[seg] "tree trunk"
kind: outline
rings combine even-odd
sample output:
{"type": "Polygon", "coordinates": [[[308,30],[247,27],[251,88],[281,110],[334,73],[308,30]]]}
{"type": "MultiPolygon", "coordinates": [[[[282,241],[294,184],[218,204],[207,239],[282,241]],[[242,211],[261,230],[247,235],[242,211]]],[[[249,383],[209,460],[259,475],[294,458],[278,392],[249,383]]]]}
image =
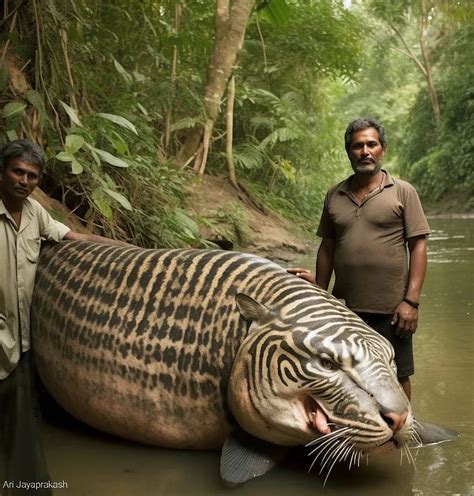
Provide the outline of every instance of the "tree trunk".
{"type": "MultiPolygon", "coordinates": [[[[175,42],[173,50],[173,55],[171,71],[171,78],[170,101],[165,123],[164,141],[163,145],[166,152],[168,151],[168,149],[170,138],[170,130],[172,118],[173,103],[176,91],[176,77],[178,54],[178,48],[176,42],[175,42]]],[[[182,8],[181,4],[177,3],[175,6],[175,34],[176,36],[179,32],[180,21],[182,8]]]]}
{"type": "Polygon", "coordinates": [[[226,123],[226,153],[229,175],[229,179],[232,185],[236,188],[238,188],[235,172],[235,168],[233,158],[233,122],[234,110],[235,88],[235,77],[232,75],[229,80],[227,92],[227,100],[226,123]]]}
{"type": "Polygon", "coordinates": [[[215,35],[214,48],[209,61],[208,68],[207,80],[204,92],[203,102],[206,115],[205,125],[197,125],[189,131],[184,144],[175,157],[176,164],[183,166],[194,159],[194,170],[199,174],[204,174],[213,127],[220,111],[221,103],[225,90],[243,43],[247,24],[256,0],[216,0],[215,35]]]}
{"type": "Polygon", "coordinates": [[[429,60],[429,54],[426,42],[427,34],[426,18],[427,14],[426,0],[420,0],[421,9],[420,32],[420,44],[424,65],[426,72],[426,82],[427,80],[428,91],[432,107],[436,123],[439,124],[440,120],[440,109],[436,90],[433,83],[431,66],[429,60]]]}

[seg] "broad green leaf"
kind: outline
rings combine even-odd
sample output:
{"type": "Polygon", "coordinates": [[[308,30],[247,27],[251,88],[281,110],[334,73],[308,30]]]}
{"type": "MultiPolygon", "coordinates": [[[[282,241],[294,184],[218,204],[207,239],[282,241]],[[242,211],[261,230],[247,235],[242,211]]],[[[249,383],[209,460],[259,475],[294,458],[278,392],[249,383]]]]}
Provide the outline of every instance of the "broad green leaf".
{"type": "Polygon", "coordinates": [[[42,97],[40,93],[34,90],[29,90],[26,94],[26,96],[28,100],[39,113],[41,117],[47,117],[45,105],[42,97]]]}
{"type": "Polygon", "coordinates": [[[270,133],[260,144],[260,148],[265,149],[268,145],[273,146],[278,142],[285,142],[294,140],[298,139],[299,136],[297,131],[293,129],[282,127],[284,128],[279,128],[270,133]]]}
{"type": "Polygon", "coordinates": [[[148,112],[138,101],[136,104],[138,108],[143,114],[143,115],[148,116],[148,112]]]}
{"type": "Polygon", "coordinates": [[[174,123],[170,126],[170,131],[174,131],[184,129],[192,128],[196,124],[200,122],[202,122],[197,118],[186,117],[174,123]]]}
{"type": "Polygon", "coordinates": [[[133,83],[133,78],[128,71],[126,71],[124,67],[114,58],[113,61],[114,65],[116,69],[123,78],[126,83],[130,85],[133,83]]]}
{"type": "Polygon", "coordinates": [[[142,74],[136,71],[132,71],[134,72],[132,73],[135,80],[135,81],[139,82],[143,82],[146,81],[147,77],[142,74]]]}
{"type": "Polygon", "coordinates": [[[120,134],[116,133],[118,132],[113,131],[113,137],[110,137],[110,140],[113,145],[114,146],[116,151],[119,155],[123,155],[129,152],[128,144],[124,141],[120,134]]]}
{"type": "Polygon", "coordinates": [[[276,72],[280,70],[280,68],[276,65],[272,65],[274,66],[268,66],[264,67],[264,73],[267,74],[271,74],[276,72]]]}
{"type": "Polygon", "coordinates": [[[199,233],[199,228],[196,222],[191,218],[181,209],[175,209],[175,218],[179,225],[186,231],[196,237],[199,233]]]}
{"type": "Polygon", "coordinates": [[[71,163],[71,170],[72,174],[77,175],[82,173],[84,169],[83,168],[82,164],[74,157],[73,156],[71,163]]]}
{"type": "Polygon", "coordinates": [[[2,115],[4,119],[8,119],[14,117],[15,117],[23,113],[23,112],[27,106],[26,104],[22,102],[18,102],[14,101],[15,102],[10,102],[5,105],[2,112],[2,115]]]}
{"type": "Polygon", "coordinates": [[[129,164],[123,160],[113,155],[106,151],[95,148],[93,149],[102,160],[107,163],[114,166],[124,168],[129,167],[129,164]]]}
{"type": "Polygon", "coordinates": [[[130,203],[127,198],[126,198],[121,194],[115,191],[108,189],[103,190],[110,196],[122,205],[125,209],[130,211],[133,210],[133,209],[130,203]]]}
{"type": "Polygon", "coordinates": [[[13,141],[18,139],[18,135],[16,131],[17,130],[11,129],[13,130],[7,130],[6,132],[7,136],[10,141],[13,141]]]}
{"type": "Polygon", "coordinates": [[[104,196],[104,191],[100,188],[98,188],[92,192],[92,198],[94,203],[103,216],[110,220],[113,216],[112,209],[107,197],[104,196]]]}
{"type": "Polygon", "coordinates": [[[89,150],[90,148],[91,153],[96,164],[96,165],[100,167],[101,163],[99,156],[96,152],[94,148],[89,145],[89,150]]]}
{"type": "Polygon", "coordinates": [[[250,144],[244,144],[235,148],[233,154],[235,163],[240,167],[249,170],[259,168],[265,160],[265,154],[264,150],[254,145],[250,144]]]}
{"type": "Polygon", "coordinates": [[[280,100],[278,96],[271,92],[264,89],[257,88],[253,93],[256,95],[271,100],[269,101],[277,102],[280,100]]]}
{"type": "Polygon", "coordinates": [[[113,215],[112,209],[109,202],[104,198],[99,198],[95,200],[94,201],[94,202],[97,207],[102,214],[103,215],[108,219],[112,219],[113,215]]]}
{"type": "Polygon", "coordinates": [[[261,115],[256,115],[250,119],[250,122],[255,129],[266,128],[271,130],[275,127],[276,123],[275,119],[271,117],[269,117],[261,115]]]}
{"type": "Polygon", "coordinates": [[[157,32],[153,23],[145,13],[144,10],[142,14],[145,21],[149,28],[152,32],[154,36],[158,41],[159,37],[159,36],[157,32]]]}
{"type": "Polygon", "coordinates": [[[59,152],[56,156],[57,159],[63,162],[73,162],[71,161],[75,158],[74,157],[71,153],[65,152],[59,152]]]}
{"type": "Polygon", "coordinates": [[[269,1],[262,1],[258,7],[257,5],[257,10],[272,23],[277,26],[283,26],[288,23],[289,17],[289,8],[287,0],[273,0],[269,1]]]}
{"type": "Polygon", "coordinates": [[[111,189],[115,191],[117,188],[117,187],[114,181],[110,176],[109,174],[105,173],[104,173],[100,175],[102,176],[100,180],[101,184],[104,186],[104,190],[106,188],[111,189]]]}
{"type": "Polygon", "coordinates": [[[63,162],[71,163],[71,170],[72,174],[77,175],[83,172],[83,167],[76,157],[73,156],[72,153],[65,151],[67,152],[60,152],[56,155],[56,159],[57,159],[63,162]]]}
{"type": "Polygon", "coordinates": [[[84,142],[84,138],[82,136],[78,135],[71,134],[66,136],[65,151],[71,154],[77,153],[76,152],[83,146],[84,142]]]}
{"type": "Polygon", "coordinates": [[[135,134],[138,135],[136,128],[133,123],[130,122],[130,121],[123,117],[118,115],[106,113],[98,113],[97,115],[103,118],[113,122],[131,131],[135,134]]]}
{"type": "Polygon", "coordinates": [[[71,107],[61,100],[59,100],[64,109],[68,115],[71,121],[71,122],[80,127],[82,127],[82,124],[78,116],[78,114],[76,110],[71,107]]]}

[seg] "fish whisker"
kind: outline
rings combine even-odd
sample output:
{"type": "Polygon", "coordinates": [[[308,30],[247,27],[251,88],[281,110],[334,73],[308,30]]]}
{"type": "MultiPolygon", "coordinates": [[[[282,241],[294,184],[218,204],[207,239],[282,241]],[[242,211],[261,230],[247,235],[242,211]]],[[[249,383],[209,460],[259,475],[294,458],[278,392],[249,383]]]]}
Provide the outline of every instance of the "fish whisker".
{"type": "MultiPolygon", "coordinates": [[[[325,439],[320,438],[321,442],[318,447],[317,445],[309,454],[308,452],[308,456],[310,456],[315,452],[321,448],[331,440],[336,439],[343,436],[349,432],[347,431],[353,430],[350,428],[347,428],[331,433],[333,435],[328,435],[324,436],[325,439]]],[[[312,447],[313,446],[318,443],[313,443],[312,447]]],[[[309,446],[309,443],[308,445],[305,446],[309,446]]]]}
{"type": "Polygon", "coordinates": [[[309,446],[317,444],[322,441],[326,438],[336,435],[336,434],[340,434],[349,430],[353,428],[350,427],[344,427],[344,428],[336,430],[315,439],[306,444],[305,447],[309,447],[309,446]]]}
{"type": "MultiPolygon", "coordinates": [[[[323,487],[325,487],[327,481],[336,463],[341,459],[341,454],[345,453],[345,448],[347,448],[347,444],[351,441],[352,438],[349,438],[342,442],[340,447],[334,452],[334,459],[330,467],[329,468],[323,484],[323,487]]],[[[320,472],[321,473],[324,467],[323,466],[320,472]]]]}
{"type": "Polygon", "coordinates": [[[350,437],[340,442],[339,444],[326,460],[327,461],[321,460],[322,465],[319,473],[320,475],[323,471],[328,462],[339,453],[341,449],[342,449],[351,441],[352,437],[350,437]]]}

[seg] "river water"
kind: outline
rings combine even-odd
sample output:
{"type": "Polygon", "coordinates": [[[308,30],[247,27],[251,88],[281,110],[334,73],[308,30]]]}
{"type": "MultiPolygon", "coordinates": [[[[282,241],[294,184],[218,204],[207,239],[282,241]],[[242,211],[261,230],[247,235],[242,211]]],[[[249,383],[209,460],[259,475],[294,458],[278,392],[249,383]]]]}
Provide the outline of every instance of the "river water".
{"type": "MultiPolygon", "coordinates": [[[[250,482],[236,489],[226,489],[219,480],[219,453],[169,450],[139,445],[100,434],[87,428],[48,422],[43,422],[42,433],[52,481],[66,481],[68,489],[56,489],[54,494],[94,496],[206,495],[263,496],[288,495],[309,496],[322,495],[326,496],[474,495],[473,466],[474,426],[473,413],[473,317],[474,219],[437,219],[429,219],[433,232],[429,242],[429,267],[421,302],[421,322],[415,337],[416,373],[413,380],[413,408],[418,419],[451,427],[461,434],[455,441],[413,451],[416,461],[415,469],[404,457],[401,465],[399,451],[371,458],[369,462],[348,471],[343,465],[336,468],[323,488],[324,477],[314,473],[307,474],[308,462],[290,464],[276,469],[266,476],[250,482]]],[[[312,268],[313,256],[303,263],[312,268]]]]}

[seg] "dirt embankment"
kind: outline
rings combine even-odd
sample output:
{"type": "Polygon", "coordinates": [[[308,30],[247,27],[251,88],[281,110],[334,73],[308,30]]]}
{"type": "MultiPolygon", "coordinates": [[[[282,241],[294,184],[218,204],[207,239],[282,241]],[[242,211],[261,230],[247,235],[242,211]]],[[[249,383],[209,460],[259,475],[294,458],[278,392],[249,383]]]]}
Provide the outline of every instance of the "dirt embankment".
{"type": "MultiPolygon", "coordinates": [[[[232,187],[226,178],[213,176],[206,176],[189,187],[186,210],[194,217],[202,219],[200,223],[200,235],[205,239],[222,242],[226,245],[226,249],[234,249],[256,254],[283,264],[291,263],[300,258],[314,249],[314,241],[305,239],[289,222],[250,199],[249,195],[232,187]]],[[[41,189],[37,187],[32,196],[44,206],[56,220],[64,223],[77,232],[88,232],[79,219],[60,202],[47,196],[41,189]]]]}
{"type": "Polygon", "coordinates": [[[54,219],[66,225],[74,231],[82,233],[86,233],[89,232],[76,215],[69,210],[66,206],[59,201],[50,197],[38,187],[32,192],[31,198],[39,202],[50,214],[54,219]]]}
{"type": "MultiPolygon", "coordinates": [[[[232,187],[226,177],[206,176],[203,179],[190,187],[187,205],[188,211],[198,216],[210,219],[214,227],[220,228],[232,236],[234,230],[239,228],[238,224],[244,227],[245,232],[242,240],[233,248],[259,255],[281,263],[292,262],[310,252],[314,249],[314,241],[306,239],[291,223],[259,205],[254,201],[243,191],[239,191],[232,187]]],[[[206,239],[216,239],[216,228],[201,227],[201,235],[206,239]]]]}

